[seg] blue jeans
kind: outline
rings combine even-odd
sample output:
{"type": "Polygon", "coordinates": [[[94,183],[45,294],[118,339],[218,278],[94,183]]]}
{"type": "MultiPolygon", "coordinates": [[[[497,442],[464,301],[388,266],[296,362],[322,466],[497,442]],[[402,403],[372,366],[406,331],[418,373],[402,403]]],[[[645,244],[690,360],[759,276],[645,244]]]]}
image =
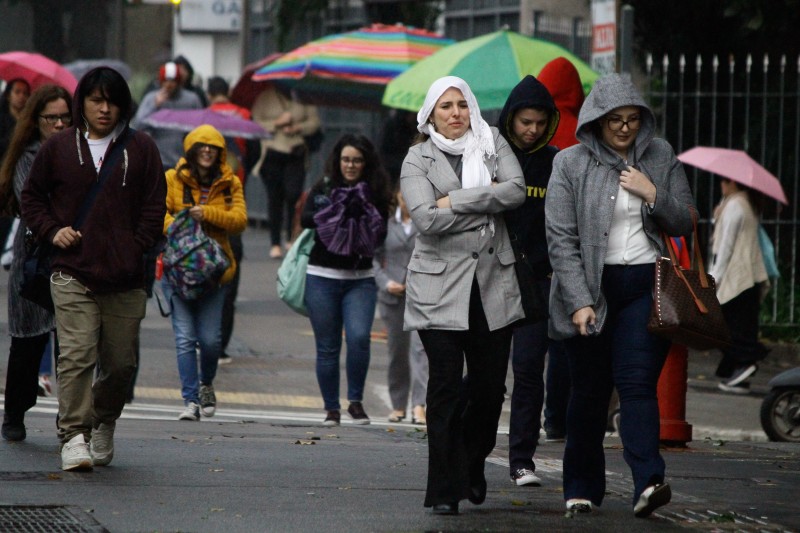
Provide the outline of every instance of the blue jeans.
{"type": "Polygon", "coordinates": [[[326,410],[341,410],[339,399],[340,373],[340,355],[342,343],[342,328],[344,327],[347,347],[346,368],[348,387],[347,397],[349,401],[362,402],[365,382],[370,360],[370,338],[377,298],[377,287],[373,277],[356,280],[338,280],[308,274],[306,278],[305,301],[315,338],[317,354],[316,371],[318,382],[326,410]]]}
{"type": "Polygon", "coordinates": [[[569,363],[572,388],[567,417],[567,440],[564,453],[563,486],[565,499],[586,497],[596,505],[601,505],[605,491],[605,463],[603,440],[607,424],[608,406],[612,388],[616,386],[620,400],[620,434],[624,450],[624,458],[632,472],[634,484],[633,503],[650,484],[664,482],[665,464],[659,452],[660,421],[656,391],[658,379],[669,348],[669,342],[650,334],[646,326],[651,309],[654,264],[627,266],[606,266],[603,273],[602,290],[608,302],[608,317],[599,335],[586,337],[576,336],[564,341],[569,363]]]}
{"type": "Polygon", "coordinates": [[[198,299],[191,301],[184,300],[174,293],[168,283],[163,282],[164,293],[171,305],[171,317],[175,338],[178,369],[181,381],[181,394],[185,404],[192,402],[198,403],[199,384],[212,385],[216,374],[219,358],[223,351],[222,340],[222,312],[226,289],[220,286],[198,299]],[[197,345],[200,350],[199,373],[198,368],[197,345]]]}

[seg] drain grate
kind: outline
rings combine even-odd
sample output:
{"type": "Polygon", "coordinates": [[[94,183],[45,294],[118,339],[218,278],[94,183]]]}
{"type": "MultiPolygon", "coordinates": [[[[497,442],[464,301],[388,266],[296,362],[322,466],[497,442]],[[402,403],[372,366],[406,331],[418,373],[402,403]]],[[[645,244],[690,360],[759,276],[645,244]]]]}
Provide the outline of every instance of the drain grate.
{"type": "Polygon", "coordinates": [[[44,506],[16,506],[0,505],[0,532],[41,533],[108,533],[108,531],[98,523],[89,515],[76,507],[50,505],[44,506]]]}

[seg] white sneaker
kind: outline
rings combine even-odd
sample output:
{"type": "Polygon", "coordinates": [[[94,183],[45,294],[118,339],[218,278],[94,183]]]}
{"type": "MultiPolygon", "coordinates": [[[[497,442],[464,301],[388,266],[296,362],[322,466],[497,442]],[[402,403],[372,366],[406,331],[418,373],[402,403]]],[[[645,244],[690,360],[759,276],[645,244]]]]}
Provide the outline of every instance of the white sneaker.
{"type": "Polygon", "coordinates": [[[515,483],[518,486],[541,486],[541,479],[535,474],[533,470],[525,468],[518,468],[511,475],[511,481],[515,483]]]}
{"type": "Polygon", "coordinates": [[[97,428],[92,430],[92,435],[90,443],[90,452],[95,466],[105,466],[109,464],[113,458],[114,450],[113,438],[115,429],[115,422],[109,424],[101,423],[97,428]]]}
{"type": "Polygon", "coordinates": [[[75,470],[92,470],[93,464],[92,457],[90,453],[89,445],[85,441],[83,433],[79,433],[62,446],[61,452],[62,466],[62,470],[68,471],[75,470]]]}
{"type": "Polygon", "coordinates": [[[566,507],[567,511],[572,513],[579,514],[592,513],[593,509],[591,501],[586,499],[577,498],[573,498],[566,501],[566,507]]]}
{"type": "Polygon", "coordinates": [[[199,421],[200,417],[200,409],[198,404],[194,402],[190,402],[187,406],[186,404],[184,411],[179,415],[178,420],[199,421]]]}

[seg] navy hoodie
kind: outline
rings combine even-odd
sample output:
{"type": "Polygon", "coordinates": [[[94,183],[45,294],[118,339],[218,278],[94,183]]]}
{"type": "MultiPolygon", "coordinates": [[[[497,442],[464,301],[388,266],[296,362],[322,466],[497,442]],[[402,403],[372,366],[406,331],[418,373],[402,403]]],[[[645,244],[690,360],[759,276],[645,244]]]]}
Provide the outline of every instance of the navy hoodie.
{"type": "Polygon", "coordinates": [[[558,128],[559,120],[559,113],[550,94],[544,85],[531,75],[526,75],[511,92],[500,114],[498,126],[500,132],[509,143],[521,166],[526,184],[526,201],[519,207],[506,213],[505,219],[510,233],[515,234],[517,239],[523,243],[523,247],[535,271],[543,277],[552,272],[549,263],[544,220],[545,199],[554,156],[559,150],[548,144],[558,128]],[[513,116],[519,109],[536,108],[548,111],[549,119],[546,131],[529,151],[525,151],[517,145],[511,133],[513,116]]]}

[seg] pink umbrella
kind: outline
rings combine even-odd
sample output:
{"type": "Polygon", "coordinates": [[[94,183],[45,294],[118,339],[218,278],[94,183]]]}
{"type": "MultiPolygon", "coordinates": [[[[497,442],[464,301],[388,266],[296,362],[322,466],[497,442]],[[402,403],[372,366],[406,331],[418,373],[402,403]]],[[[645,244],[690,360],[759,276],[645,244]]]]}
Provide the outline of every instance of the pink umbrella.
{"type": "Polygon", "coordinates": [[[788,201],[779,180],[752,158],[745,151],[720,148],[697,146],[677,156],[680,161],[724,177],[751,188],[779,201],[788,206],[788,201]]]}
{"type": "Polygon", "coordinates": [[[257,123],[234,116],[206,109],[162,109],[146,117],[142,122],[147,125],[156,128],[184,131],[191,131],[201,125],[208,124],[217,129],[223,136],[250,139],[270,138],[271,134],[266,131],[257,123]]]}
{"type": "Polygon", "coordinates": [[[0,54],[0,79],[9,80],[17,78],[21,78],[27,81],[33,90],[42,85],[50,83],[60,85],[70,92],[74,92],[77,86],[77,80],[67,69],[41,54],[17,51],[0,54]]]}

